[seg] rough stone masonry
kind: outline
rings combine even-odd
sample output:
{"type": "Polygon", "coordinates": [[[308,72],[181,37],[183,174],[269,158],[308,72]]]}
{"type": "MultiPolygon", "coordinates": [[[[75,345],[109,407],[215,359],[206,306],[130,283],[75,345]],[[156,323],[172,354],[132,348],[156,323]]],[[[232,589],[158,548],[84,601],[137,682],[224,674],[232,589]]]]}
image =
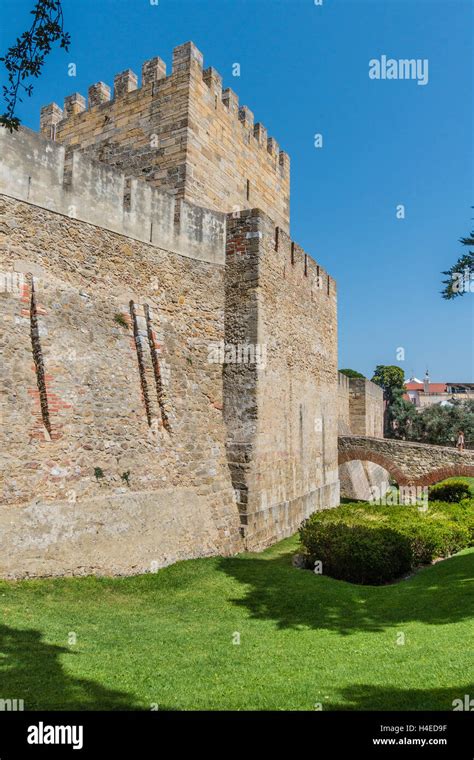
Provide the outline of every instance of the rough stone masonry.
{"type": "Polygon", "coordinates": [[[0,185],[1,443],[0,576],[12,577],[82,574],[126,574],[151,571],[180,559],[262,548],[294,531],[313,510],[335,506],[339,500],[337,429],[337,300],[335,280],[289,237],[289,159],[231,90],[224,90],[216,70],[202,68],[202,56],[191,42],[174,50],[171,75],[158,57],[143,64],[141,88],[131,70],[116,76],[113,95],[102,81],[90,87],[88,107],[79,93],[66,97],[64,111],[54,103],[41,110],[41,135],[23,129],[12,134],[0,129],[0,185]]]}

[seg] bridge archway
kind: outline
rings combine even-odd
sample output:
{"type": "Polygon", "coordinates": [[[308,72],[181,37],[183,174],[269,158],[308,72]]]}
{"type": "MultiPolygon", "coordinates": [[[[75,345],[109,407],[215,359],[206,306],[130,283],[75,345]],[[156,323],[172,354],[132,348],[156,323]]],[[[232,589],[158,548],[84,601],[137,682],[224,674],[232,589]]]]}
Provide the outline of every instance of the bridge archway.
{"type": "Polygon", "coordinates": [[[436,469],[420,477],[411,483],[414,485],[423,486],[432,485],[448,478],[457,477],[474,477],[474,466],[464,465],[456,465],[437,469],[436,469]]]}
{"type": "Polygon", "coordinates": [[[385,469],[393,480],[400,486],[410,485],[409,480],[404,474],[389,458],[378,452],[363,448],[353,447],[342,452],[339,452],[338,461],[338,465],[353,461],[368,461],[378,465],[385,469]]]}
{"type": "Polygon", "coordinates": [[[370,450],[370,448],[354,446],[339,452],[338,461],[339,465],[352,461],[370,461],[384,468],[389,474],[392,479],[400,486],[428,486],[452,477],[474,477],[474,466],[461,463],[461,462],[443,467],[434,469],[416,478],[411,478],[404,474],[401,469],[394,464],[389,457],[375,450],[370,450]]]}

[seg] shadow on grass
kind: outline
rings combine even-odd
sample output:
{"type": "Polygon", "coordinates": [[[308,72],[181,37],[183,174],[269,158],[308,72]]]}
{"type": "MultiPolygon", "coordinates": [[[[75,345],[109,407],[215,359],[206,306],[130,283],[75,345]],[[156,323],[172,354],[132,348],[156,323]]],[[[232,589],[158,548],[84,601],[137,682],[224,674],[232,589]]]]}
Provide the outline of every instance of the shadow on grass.
{"type": "Polygon", "coordinates": [[[392,687],[377,686],[360,684],[349,686],[340,691],[340,695],[344,700],[344,704],[323,703],[323,711],[355,711],[378,710],[409,711],[415,710],[420,711],[453,711],[453,700],[461,700],[464,706],[469,700],[464,699],[466,695],[474,696],[474,683],[461,686],[426,689],[399,689],[392,687]]]}
{"type": "Polygon", "coordinates": [[[421,571],[410,579],[386,586],[360,586],[317,575],[308,570],[297,570],[290,565],[294,549],[270,559],[264,555],[242,555],[236,558],[222,559],[219,564],[220,570],[247,587],[245,597],[231,600],[233,604],[248,610],[253,618],[274,620],[280,628],[305,627],[332,630],[344,635],[360,631],[380,631],[392,626],[412,621],[435,625],[448,624],[470,619],[474,614],[474,553],[460,554],[421,571]]]}
{"type": "Polygon", "coordinates": [[[141,707],[134,703],[133,697],[123,692],[110,690],[90,680],[75,678],[66,672],[60,662],[60,655],[78,656],[67,647],[49,644],[41,640],[41,632],[32,629],[18,630],[0,624],[0,699],[23,699],[25,710],[137,710],[141,707]]]}

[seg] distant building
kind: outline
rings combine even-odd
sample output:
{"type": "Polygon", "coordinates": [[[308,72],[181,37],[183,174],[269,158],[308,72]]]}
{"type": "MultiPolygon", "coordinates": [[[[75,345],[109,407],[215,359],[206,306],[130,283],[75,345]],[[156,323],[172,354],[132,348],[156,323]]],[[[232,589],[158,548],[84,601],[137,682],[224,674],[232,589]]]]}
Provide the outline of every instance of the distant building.
{"type": "Polygon", "coordinates": [[[430,382],[429,375],[427,371],[423,382],[415,377],[410,378],[405,384],[406,391],[404,398],[410,401],[419,409],[436,404],[445,405],[450,404],[454,401],[467,400],[474,400],[474,383],[453,383],[449,382],[441,383],[434,383],[430,382]]]}

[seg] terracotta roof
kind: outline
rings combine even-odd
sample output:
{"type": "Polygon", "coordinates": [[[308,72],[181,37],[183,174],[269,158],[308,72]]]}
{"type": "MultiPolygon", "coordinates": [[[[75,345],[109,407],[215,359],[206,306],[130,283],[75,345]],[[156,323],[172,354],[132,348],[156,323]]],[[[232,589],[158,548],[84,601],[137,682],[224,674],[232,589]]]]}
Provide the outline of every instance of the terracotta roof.
{"type": "MultiPolygon", "coordinates": [[[[429,393],[445,393],[447,388],[446,383],[429,383],[429,393]]],[[[404,384],[407,390],[418,391],[424,392],[424,383],[411,383],[409,382],[404,384]]]]}

